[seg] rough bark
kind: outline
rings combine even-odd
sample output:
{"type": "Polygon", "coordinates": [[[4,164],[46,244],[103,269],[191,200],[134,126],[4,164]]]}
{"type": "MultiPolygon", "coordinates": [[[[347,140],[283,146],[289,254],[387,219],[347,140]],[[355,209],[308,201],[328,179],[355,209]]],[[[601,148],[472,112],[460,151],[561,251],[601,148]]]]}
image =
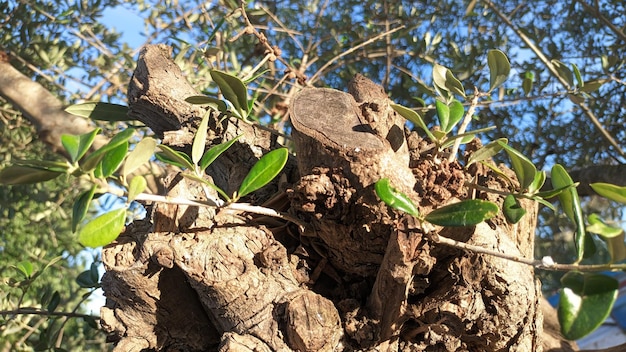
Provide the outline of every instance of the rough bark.
{"type": "MultiPolygon", "coordinates": [[[[524,202],[529,214],[517,225],[509,225],[501,215],[476,227],[431,230],[377,200],[373,184],[382,177],[389,177],[394,186],[412,198],[423,214],[448,203],[472,197],[502,202],[500,195],[469,191],[463,184],[469,181],[500,190],[507,185],[487,169],[474,166],[466,170],[456,162],[450,163],[416,135],[403,129],[403,120],[393,112],[382,89],[360,75],[356,77],[347,93],[330,89],[306,88],[296,95],[290,108],[296,157],[274,184],[247,199],[256,204],[266,203],[292,214],[308,225],[303,231],[293,224],[218,209],[157,204],[150,207],[150,219],[129,226],[117,241],[102,250],[106,271],[102,284],[108,301],[102,311],[102,321],[118,351],[162,350],[173,351],[356,351],[542,351],[543,337],[539,286],[529,266],[437,245],[429,240],[429,231],[461,241],[520,256],[532,257],[536,206],[524,202]]],[[[204,110],[185,103],[186,96],[196,94],[171,61],[167,46],[147,46],[142,52],[128,93],[132,114],[163,136],[163,142],[186,150],[191,137],[204,110]]],[[[210,174],[218,185],[233,190],[251,165],[264,153],[277,146],[270,133],[238,120],[211,118],[208,144],[216,144],[240,134],[244,135],[224,157],[218,158],[210,174]]],[[[166,182],[169,195],[204,200],[206,190],[175,173],[166,182]]]]}

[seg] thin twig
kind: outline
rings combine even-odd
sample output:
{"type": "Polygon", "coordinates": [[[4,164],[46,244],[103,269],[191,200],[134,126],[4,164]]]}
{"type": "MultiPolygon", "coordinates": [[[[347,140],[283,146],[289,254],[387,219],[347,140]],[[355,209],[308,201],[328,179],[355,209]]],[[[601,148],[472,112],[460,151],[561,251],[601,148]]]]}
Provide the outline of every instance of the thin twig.
{"type": "MultiPolygon", "coordinates": [[[[564,87],[568,88],[569,84],[559,75],[557,70],[551,62],[533,42],[533,41],[514,25],[510,19],[500,11],[492,1],[488,0],[483,0],[486,5],[521,39],[533,52],[542,62],[550,72],[564,87]]],[[[594,125],[601,133],[604,138],[609,142],[622,157],[626,157],[626,153],[622,149],[616,141],[602,125],[598,119],[588,106],[583,102],[578,103],[572,102],[580,107],[594,125]]]]}
{"type": "Polygon", "coordinates": [[[168,204],[173,204],[190,206],[207,207],[217,208],[229,211],[245,212],[268,216],[277,218],[291,222],[299,226],[303,230],[308,226],[300,220],[285,213],[279,212],[273,209],[241,203],[231,203],[225,206],[219,205],[214,201],[196,201],[180,197],[171,197],[141,193],[135,198],[138,200],[163,203],[168,204]]]}
{"type": "MultiPolygon", "coordinates": [[[[471,121],[476,109],[480,95],[480,93],[476,87],[475,87],[474,91],[474,95],[471,101],[471,103],[465,116],[457,132],[458,135],[465,133],[467,127],[471,121]]],[[[451,164],[456,158],[456,155],[460,146],[462,138],[457,138],[455,141],[450,153],[448,160],[451,164]]]]}
{"type": "Polygon", "coordinates": [[[448,246],[469,251],[471,252],[489,255],[503,259],[508,260],[527,265],[532,266],[536,269],[556,271],[581,271],[588,272],[611,271],[622,271],[626,269],[626,264],[596,264],[592,265],[570,264],[561,264],[555,263],[548,257],[542,260],[537,260],[525,258],[520,256],[512,255],[461,242],[448,238],[440,236],[432,232],[429,235],[434,242],[448,246]]]}
{"type": "Polygon", "coordinates": [[[581,4],[588,10],[587,13],[591,13],[603,23],[620,39],[626,43],[626,34],[623,32],[616,26],[604,16],[601,13],[599,8],[591,6],[582,0],[576,1],[581,4]]]}
{"type": "Polygon", "coordinates": [[[89,318],[98,319],[101,317],[97,316],[72,312],[62,312],[50,311],[34,308],[20,308],[20,309],[0,311],[0,315],[28,315],[51,316],[57,316],[71,318],[89,318]]]}
{"type": "Polygon", "coordinates": [[[336,56],[330,60],[325,64],[309,79],[309,83],[313,83],[323,74],[326,69],[336,61],[349,54],[380,39],[393,33],[406,27],[402,25],[393,29],[384,32],[371,38],[366,41],[347,50],[336,56]]]}

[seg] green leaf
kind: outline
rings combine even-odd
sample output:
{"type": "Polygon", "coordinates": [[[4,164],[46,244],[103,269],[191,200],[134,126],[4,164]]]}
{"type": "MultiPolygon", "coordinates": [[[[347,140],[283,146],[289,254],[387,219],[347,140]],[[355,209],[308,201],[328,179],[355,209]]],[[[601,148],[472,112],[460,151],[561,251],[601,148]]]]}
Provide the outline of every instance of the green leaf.
{"type": "Polygon", "coordinates": [[[449,108],[449,114],[450,112],[448,124],[444,130],[448,133],[454,128],[463,117],[465,110],[461,102],[455,99],[450,103],[449,108]]]}
{"type": "Polygon", "coordinates": [[[440,130],[436,130],[432,131],[433,136],[435,137],[437,142],[439,143],[445,140],[446,134],[444,131],[440,130]]]}
{"type": "Polygon", "coordinates": [[[60,302],[60,295],[58,291],[54,291],[54,292],[51,297],[46,309],[47,309],[48,312],[54,312],[58,306],[60,302]]]}
{"type": "Polygon", "coordinates": [[[560,61],[556,60],[550,60],[553,65],[556,71],[558,76],[567,83],[568,87],[570,87],[574,86],[573,78],[573,74],[571,70],[565,64],[560,61]]]}
{"type": "Polygon", "coordinates": [[[496,49],[497,50],[490,50],[487,55],[489,70],[490,68],[490,93],[494,89],[499,86],[506,81],[510,72],[510,64],[508,59],[506,55],[501,51],[496,49]]]}
{"type": "Polygon", "coordinates": [[[242,135],[239,135],[231,140],[212,147],[203,155],[200,161],[200,169],[205,170],[215,159],[233,145],[242,135]]]}
{"type": "Polygon", "coordinates": [[[568,189],[577,187],[579,183],[574,183],[572,184],[550,190],[534,193],[534,195],[540,197],[544,199],[549,199],[553,197],[557,196],[562,192],[568,189]]]}
{"type": "Polygon", "coordinates": [[[546,178],[546,172],[544,171],[540,171],[536,173],[532,183],[530,184],[528,188],[528,192],[532,194],[536,193],[544,185],[546,178]]]}
{"type": "MultiPolygon", "coordinates": [[[[573,186],[558,195],[560,203],[566,216],[576,225],[575,240],[578,262],[582,259],[584,254],[585,226],[580,202],[577,191],[573,186]]],[[[551,171],[551,180],[552,184],[555,189],[573,185],[574,184],[571,178],[565,169],[559,164],[555,164],[551,171]]]]}
{"type": "Polygon", "coordinates": [[[432,142],[437,140],[428,128],[424,122],[421,116],[415,111],[401,105],[395,104],[391,104],[392,108],[403,117],[414,124],[422,129],[427,135],[432,142]]]}
{"type": "Polygon", "coordinates": [[[92,263],[91,268],[80,273],[76,279],[77,284],[82,288],[95,288],[99,286],[99,275],[97,265],[94,263],[92,263]]]}
{"type": "Polygon", "coordinates": [[[126,215],[126,208],[121,208],[103,214],[86,224],[78,233],[78,239],[81,244],[85,246],[94,248],[106,245],[110,243],[116,239],[122,231],[124,227],[126,215]]]}
{"type": "Polygon", "coordinates": [[[237,193],[237,197],[243,197],[248,194],[255,191],[264,186],[277,176],[283,168],[288,158],[288,152],[287,148],[281,148],[269,152],[262,157],[260,159],[251,169],[242,182],[237,193]]]}
{"type": "Polygon", "coordinates": [[[602,238],[606,244],[609,253],[611,257],[611,262],[615,263],[616,262],[622,262],[626,257],[626,247],[624,244],[625,239],[625,235],[623,231],[622,233],[615,237],[607,238],[602,238]]]}
{"type": "Polygon", "coordinates": [[[462,84],[453,74],[449,69],[441,65],[435,64],[433,68],[433,82],[435,86],[441,90],[447,91],[461,96],[465,98],[466,97],[464,88],[462,84]]]}
{"type": "Polygon", "coordinates": [[[442,148],[446,148],[452,146],[454,143],[456,139],[461,139],[460,145],[461,144],[462,145],[466,144],[470,142],[475,138],[475,134],[470,132],[466,133],[452,136],[446,139],[446,140],[441,146],[442,148]]]}
{"type": "Polygon", "coordinates": [[[609,315],[617,297],[619,285],[616,279],[605,275],[590,273],[568,272],[561,280],[562,286],[560,299],[558,309],[558,316],[563,336],[570,340],[577,340],[589,334],[601,325],[609,315]]]}
{"type": "Polygon", "coordinates": [[[554,212],[556,212],[556,209],[554,205],[550,202],[545,199],[535,195],[528,197],[528,198],[537,202],[545,206],[550,209],[554,212]]]}
{"type": "Polygon", "coordinates": [[[141,175],[137,175],[132,178],[132,179],[129,185],[128,190],[128,204],[132,201],[140,194],[145,190],[147,186],[147,182],[145,178],[141,175]]]}
{"type": "Polygon", "coordinates": [[[191,96],[185,99],[185,101],[191,104],[205,106],[209,106],[214,109],[218,111],[223,112],[227,111],[227,106],[225,102],[219,99],[212,97],[201,95],[191,96]]]}
{"type": "Polygon", "coordinates": [[[71,114],[92,119],[92,120],[111,121],[111,122],[118,121],[130,121],[134,120],[127,115],[129,110],[127,106],[102,102],[90,102],[88,103],[75,104],[66,108],[65,111],[71,114]]]}
{"type": "Polygon", "coordinates": [[[75,135],[63,134],[61,137],[61,142],[70,157],[71,164],[77,161],[81,159],[91,146],[94,140],[96,135],[100,132],[100,128],[97,128],[90,132],[80,135],[75,135]]]}
{"type": "Polygon", "coordinates": [[[113,136],[109,142],[104,146],[87,156],[82,163],[81,167],[84,171],[88,171],[93,170],[102,159],[105,153],[111,150],[116,148],[120,145],[127,142],[133,135],[136,130],[132,128],[128,128],[113,136]]]}
{"type": "Polygon", "coordinates": [[[624,204],[626,204],[626,187],[621,187],[616,185],[605,183],[593,183],[589,185],[595,192],[601,196],[614,201],[624,204]]]}
{"type": "Polygon", "coordinates": [[[532,162],[520,152],[513,148],[507,144],[502,142],[498,142],[502,148],[506,151],[511,161],[513,169],[519,181],[521,190],[526,190],[529,186],[534,180],[537,172],[536,168],[532,162]]]}
{"type": "Polygon", "coordinates": [[[378,197],[388,206],[394,209],[402,211],[407,213],[415,217],[419,217],[419,212],[417,208],[410,198],[404,194],[398,191],[390,185],[390,180],[387,178],[383,178],[375,183],[375,191],[378,197]]]}
{"type": "Polygon", "coordinates": [[[129,143],[127,141],[123,143],[105,153],[101,160],[100,167],[100,177],[108,177],[112,175],[119,167],[123,161],[126,156],[129,147],[129,143]]]}
{"type": "Polygon", "coordinates": [[[581,74],[576,64],[573,63],[572,66],[573,71],[576,79],[577,81],[577,85],[575,85],[579,88],[581,88],[584,86],[584,82],[582,78],[581,74]]]}
{"type": "Polygon", "coordinates": [[[154,154],[157,144],[155,139],[148,137],[141,140],[129,154],[126,159],[123,169],[123,174],[125,178],[132,173],[144,164],[147,163],[154,154]]]}
{"type": "Polygon", "coordinates": [[[503,205],[503,213],[509,223],[515,224],[520,221],[522,217],[526,214],[526,210],[521,206],[517,198],[510,194],[505,197],[503,205]]]}
{"type": "Polygon", "coordinates": [[[595,91],[599,89],[605,82],[601,81],[588,81],[584,86],[579,88],[582,92],[590,93],[595,91]]]}
{"type": "Polygon", "coordinates": [[[32,263],[28,261],[22,261],[18,263],[15,267],[19,272],[23,274],[24,278],[27,279],[31,278],[34,272],[34,267],[32,263]]]}
{"type": "Polygon", "coordinates": [[[528,96],[532,90],[533,86],[533,80],[528,78],[525,78],[522,83],[522,86],[524,93],[525,96],[528,96]]]}
{"type": "Polygon", "coordinates": [[[505,138],[500,138],[490,142],[484,146],[475,151],[468,159],[467,166],[471,165],[473,163],[487,160],[491,158],[501,151],[503,148],[500,143],[507,144],[508,140],[505,138]]]}
{"type": "Polygon", "coordinates": [[[90,205],[95,193],[97,187],[94,183],[90,189],[84,192],[78,197],[74,203],[73,207],[72,216],[72,232],[76,232],[77,228],[80,223],[85,217],[89,209],[90,205]]]}
{"type": "Polygon", "coordinates": [[[439,100],[436,100],[435,104],[436,110],[438,117],[441,130],[444,134],[448,133],[447,129],[450,118],[450,110],[448,106],[443,102],[439,100]]]}
{"type": "Polygon", "coordinates": [[[238,78],[227,73],[216,70],[210,70],[210,74],[212,78],[218,86],[224,98],[232,104],[235,110],[234,113],[238,116],[243,119],[247,118],[248,113],[247,94],[247,89],[243,82],[238,78]]]}
{"type": "Polygon", "coordinates": [[[208,126],[208,122],[210,115],[210,111],[207,111],[204,115],[199,125],[193,140],[192,148],[191,157],[193,164],[198,165],[198,163],[202,157],[206,146],[207,132],[208,126]]]}
{"type": "Polygon", "coordinates": [[[620,227],[616,227],[608,225],[606,223],[599,215],[595,214],[590,214],[588,218],[589,225],[587,226],[586,231],[597,234],[604,238],[611,238],[616,237],[623,233],[623,229],[620,227]]]}
{"type": "Polygon", "coordinates": [[[166,163],[191,170],[193,170],[194,166],[192,163],[190,158],[185,154],[179,151],[174,150],[166,145],[160,145],[158,147],[162,152],[155,156],[160,160],[166,163]]]}
{"type": "Polygon", "coordinates": [[[480,223],[497,215],[499,208],[495,203],[482,200],[475,199],[471,200],[467,200],[445,206],[437,209],[426,215],[425,220],[433,224],[443,226],[471,226],[480,223]]]}
{"type": "Polygon", "coordinates": [[[17,159],[13,161],[15,165],[28,167],[45,170],[57,172],[66,173],[69,171],[69,165],[65,162],[60,161],[40,160],[23,160],[17,159]]]}
{"type": "Polygon", "coordinates": [[[8,185],[29,184],[37,183],[47,181],[55,178],[63,174],[62,172],[48,170],[39,168],[17,165],[12,165],[0,170],[0,184],[8,185]]]}

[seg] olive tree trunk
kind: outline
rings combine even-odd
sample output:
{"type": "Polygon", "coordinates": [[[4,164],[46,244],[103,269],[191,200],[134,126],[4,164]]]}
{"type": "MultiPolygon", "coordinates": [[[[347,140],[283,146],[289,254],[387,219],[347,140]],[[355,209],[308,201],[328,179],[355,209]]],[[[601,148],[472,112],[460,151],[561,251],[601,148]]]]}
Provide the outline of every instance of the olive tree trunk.
{"type": "MultiPolygon", "coordinates": [[[[414,218],[389,208],[376,197],[373,183],[384,177],[416,203],[422,213],[459,200],[477,198],[502,203],[501,195],[471,191],[467,182],[505,191],[507,185],[487,168],[475,165],[466,169],[456,162],[451,163],[418,135],[405,129],[403,119],[395,114],[383,89],[358,74],[349,86],[350,94],[332,89],[304,88],[290,99],[293,153],[282,173],[271,184],[243,200],[287,213],[306,226],[239,211],[166,204],[147,204],[149,218],[129,225],[116,241],[102,250],[106,271],[101,283],[107,300],[102,310],[102,323],[117,351],[539,351],[555,347],[565,350],[570,346],[543,332],[540,287],[530,266],[436,244],[414,218]]],[[[166,144],[187,152],[204,109],[187,103],[183,99],[196,94],[172,60],[167,46],[146,46],[142,51],[129,90],[130,115],[146,124],[166,144]]],[[[210,118],[207,147],[244,135],[207,170],[214,183],[232,194],[252,165],[265,153],[278,147],[277,136],[259,127],[232,118],[223,120],[216,114],[210,118]]],[[[439,235],[504,253],[532,258],[536,207],[533,203],[522,203],[529,213],[517,225],[511,225],[500,215],[475,227],[435,228],[439,235]]],[[[166,180],[167,195],[203,201],[206,190],[173,171],[166,180]]],[[[479,146],[477,141],[468,147],[468,154],[479,146]]]]}

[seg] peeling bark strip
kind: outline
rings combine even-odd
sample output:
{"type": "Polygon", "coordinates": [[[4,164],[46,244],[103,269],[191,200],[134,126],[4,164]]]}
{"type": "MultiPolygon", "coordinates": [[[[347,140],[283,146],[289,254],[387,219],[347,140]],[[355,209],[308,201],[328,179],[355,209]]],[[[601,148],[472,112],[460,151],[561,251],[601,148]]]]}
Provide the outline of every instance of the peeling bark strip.
{"type": "MultiPolygon", "coordinates": [[[[383,89],[359,75],[349,88],[352,95],[332,89],[304,89],[292,100],[291,113],[299,173],[289,171],[281,176],[283,184],[276,182],[249,199],[255,205],[270,200],[309,224],[304,233],[289,224],[264,222],[259,218],[212,209],[166,204],[151,204],[147,220],[131,224],[116,242],[102,249],[106,272],[101,283],[108,301],[102,309],[102,325],[116,344],[115,351],[447,351],[541,351],[542,316],[538,308],[539,292],[531,268],[512,262],[431,244],[414,219],[387,208],[375,195],[373,183],[387,176],[395,187],[411,197],[423,213],[470,195],[463,184],[466,179],[498,190],[505,187],[496,175],[475,165],[469,170],[436,158],[416,134],[403,131],[403,120],[392,111],[383,89]]],[[[167,143],[187,151],[203,110],[185,103],[185,94],[196,95],[170,58],[167,46],[148,46],[143,49],[129,91],[130,110],[167,143]]],[[[208,171],[217,184],[232,191],[259,156],[277,146],[268,132],[234,119],[221,121],[212,115],[208,143],[213,145],[244,134],[208,171]]],[[[437,229],[444,236],[505,252],[531,256],[536,208],[525,202],[530,215],[514,227],[500,217],[472,228],[437,229]]],[[[169,196],[203,200],[206,190],[174,173],[165,180],[169,196]]],[[[493,193],[475,196],[502,203],[502,199],[493,193]]]]}

